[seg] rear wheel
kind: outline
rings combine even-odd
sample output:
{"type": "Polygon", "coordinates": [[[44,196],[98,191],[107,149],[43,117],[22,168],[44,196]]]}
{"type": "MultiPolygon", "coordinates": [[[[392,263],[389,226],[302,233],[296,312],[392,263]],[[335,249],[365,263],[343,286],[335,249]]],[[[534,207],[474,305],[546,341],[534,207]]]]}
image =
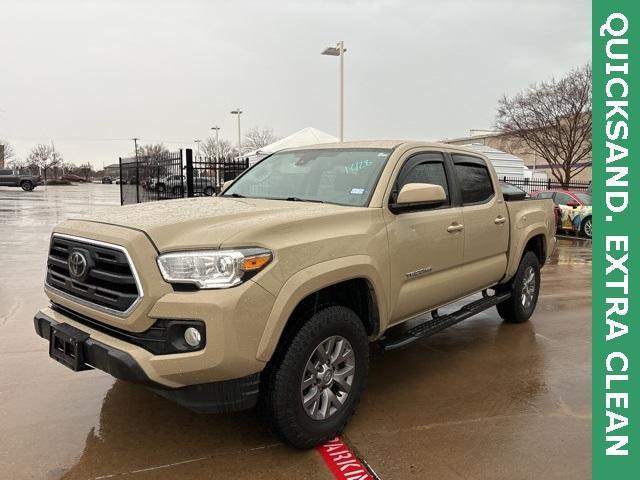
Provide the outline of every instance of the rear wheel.
{"type": "Polygon", "coordinates": [[[588,238],[592,238],[592,217],[587,217],[582,223],[580,228],[580,232],[584,237],[588,238]]]}
{"type": "Polygon", "coordinates": [[[296,448],[310,448],[325,442],[334,437],[342,430],[354,412],[365,385],[368,372],[369,352],[367,334],[359,317],[350,309],[340,306],[329,306],[313,314],[291,338],[288,344],[280,347],[264,373],[261,391],[263,408],[274,431],[288,443],[296,448]]]}
{"type": "Polygon", "coordinates": [[[511,290],[511,297],[507,300],[497,305],[497,309],[500,315],[506,322],[513,323],[519,323],[527,321],[534,312],[537,302],[540,286],[540,265],[537,257],[533,252],[529,251],[523,255],[517,271],[513,278],[506,287],[511,290]]]}
{"type": "Polygon", "coordinates": [[[21,188],[25,191],[32,191],[34,188],[34,186],[32,182],[28,180],[25,180],[20,183],[21,188]]]}

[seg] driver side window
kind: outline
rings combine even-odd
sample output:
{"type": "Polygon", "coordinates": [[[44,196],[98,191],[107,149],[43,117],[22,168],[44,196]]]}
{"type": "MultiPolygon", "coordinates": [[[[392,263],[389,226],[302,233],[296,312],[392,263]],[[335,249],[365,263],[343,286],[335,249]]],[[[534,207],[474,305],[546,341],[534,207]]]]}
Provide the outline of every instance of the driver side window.
{"type": "Polygon", "coordinates": [[[440,185],[444,189],[446,196],[446,200],[443,205],[450,206],[450,199],[448,186],[444,163],[444,156],[440,153],[425,153],[412,156],[404,164],[399,174],[390,197],[390,203],[395,203],[397,199],[398,194],[404,185],[411,183],[426,183],[440,185]]]}

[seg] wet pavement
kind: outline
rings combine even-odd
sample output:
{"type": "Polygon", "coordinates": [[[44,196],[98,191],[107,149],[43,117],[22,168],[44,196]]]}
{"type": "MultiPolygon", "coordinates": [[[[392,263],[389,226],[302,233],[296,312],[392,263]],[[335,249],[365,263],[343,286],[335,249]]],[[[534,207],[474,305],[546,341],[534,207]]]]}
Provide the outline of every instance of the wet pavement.
{"type": "MultiPolygon", "coordinates": [[[[591,242],[563,237],[550,264],[543,269],[542,293],[533,320],[520,326],[503,324],[493,309],[400,351],[382,354],[373,348],[369,382],[361,403],[343,436],[383,479],[531,479],[581,479],[590,478],[591,448],[591,242]]],[[[285,446],[264,428],[254,411],[224,415],[198,416],[140,387],[119,381],[99,371],[73,373],[48,358],[47,343],[34,334],[32,316],[47,300],[42,290],[49,233],[54,225],[71,215],[94,212],[102,206],[119,204],[118,185],[81,185],[70,187],[41,187],[30,193],[0,187],[0,478],[92,479],[103,478],[326,478],[332,477],[316,451],[299,452],[285,446]]]]}

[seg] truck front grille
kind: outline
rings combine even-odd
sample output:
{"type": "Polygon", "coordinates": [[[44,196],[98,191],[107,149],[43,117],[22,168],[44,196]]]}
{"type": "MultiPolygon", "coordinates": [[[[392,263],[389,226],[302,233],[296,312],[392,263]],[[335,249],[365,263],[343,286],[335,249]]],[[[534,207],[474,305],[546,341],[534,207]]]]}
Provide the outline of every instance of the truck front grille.
{"type": "Polygon", "coordinates": [[[75,300],[93,307],[122,315],[128,312],[141,297],[142,293],[135,271],[124,248],[119,246],[55,233],[51,240],[47,265],[46,284],[66,296],[70,296],[75,300]]]}

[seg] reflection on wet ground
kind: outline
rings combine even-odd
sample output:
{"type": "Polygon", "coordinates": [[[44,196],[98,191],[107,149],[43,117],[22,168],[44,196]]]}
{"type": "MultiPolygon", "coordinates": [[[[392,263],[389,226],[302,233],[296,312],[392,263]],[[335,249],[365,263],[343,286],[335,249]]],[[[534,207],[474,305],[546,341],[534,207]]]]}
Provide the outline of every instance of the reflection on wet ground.
{"type": "MultiPolygon", "coordinates": [[[[383,478],[491,479],[506,478],[584,479],[590,476],[590,436],[591,242],[562,238],[551,262],[545,267],[539,307],[532,321],[522,325],[503,325],[494,309],[401,351],[382,354],[373,348],[370,379],[362,403],[344,435],[383,478]]],[[[46,301],[42,289],[47,242],[52,226],[65,218],[118,202],[118,187],[110,184],[40,189],[30,193],[0,188],[0,473],[7,478],[332,478],[316,453],[290,450],[266,430],[254,411],[226,415],[198,416],[137,386],[114,380],[102,372],[73,373],[48,359],[46,343],[33,333],[32,314],[46,301]]]]}

